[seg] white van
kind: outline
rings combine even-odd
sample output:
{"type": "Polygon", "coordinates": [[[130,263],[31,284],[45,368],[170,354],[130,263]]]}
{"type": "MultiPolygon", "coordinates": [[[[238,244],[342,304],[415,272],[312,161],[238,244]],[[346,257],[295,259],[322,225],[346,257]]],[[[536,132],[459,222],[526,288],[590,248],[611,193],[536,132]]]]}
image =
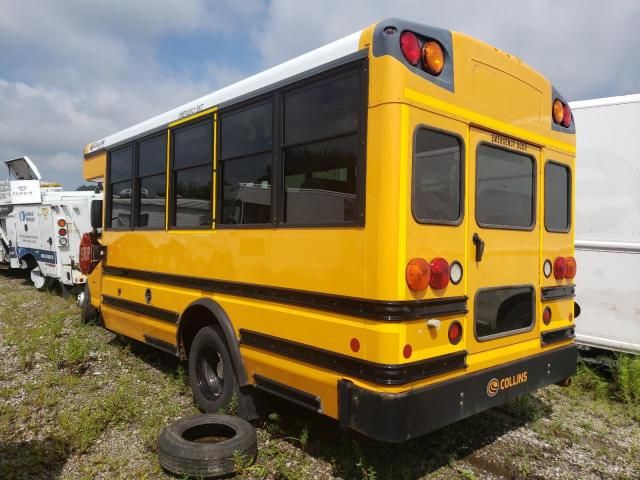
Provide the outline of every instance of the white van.
{"type": "Polygon", "coordinates": [[[640,94],[632,95],[581,101],[571,103],[577,129],[576,219],[575,253],[577,261],[579,282],[576,301],[581,306],[581,314],[576,320],[576,338],[580,345],[640,354],[640,94]]]}
{"type": "Polygon", "coordinates": [[[37,168],[27,156],[3,162],[8,167],[9,179],[5,181],[0,181],[0,269],[28,269],[34,286],[39,289],[44,289],[59,280],[64,290],[77,285],[83,285],[87,279],[80,271],[78,265],[79,245],[82,233],[91,231],[90,216],[91,200],[102,198],[102,194],[89,191],[63,191],[61,187],[41,182],[41,177],[37,168]]]}

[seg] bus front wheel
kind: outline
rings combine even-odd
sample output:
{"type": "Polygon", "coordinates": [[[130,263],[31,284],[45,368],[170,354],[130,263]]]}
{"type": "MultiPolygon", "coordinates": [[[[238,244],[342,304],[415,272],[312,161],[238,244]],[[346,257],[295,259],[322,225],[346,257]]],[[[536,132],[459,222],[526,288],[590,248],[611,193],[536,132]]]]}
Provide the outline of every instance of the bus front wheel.
{"type": "Polygon", "coordinates": [[[222,410],[228,412],[234,396],[237,392],[237,381],[230,354],[221,334],[214,327],[203,327],[196,335],[192,343],[189,353],[188,366],[189,378],[195,402],[199,409],[206,413],[214,413],[222,410]]]}

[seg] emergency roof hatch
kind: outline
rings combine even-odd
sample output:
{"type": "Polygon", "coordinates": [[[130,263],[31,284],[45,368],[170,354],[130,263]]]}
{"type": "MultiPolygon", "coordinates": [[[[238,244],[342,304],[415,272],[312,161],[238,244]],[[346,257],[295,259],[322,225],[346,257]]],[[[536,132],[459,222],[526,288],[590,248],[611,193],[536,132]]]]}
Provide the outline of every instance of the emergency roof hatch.
{"type": "Polygon", "coordinates": [[[26,156],[10,160],[4,161],[9,171],[10,179],[21,180],[41,180],[41,176],[38,169],[32,161],[26,156]]]}

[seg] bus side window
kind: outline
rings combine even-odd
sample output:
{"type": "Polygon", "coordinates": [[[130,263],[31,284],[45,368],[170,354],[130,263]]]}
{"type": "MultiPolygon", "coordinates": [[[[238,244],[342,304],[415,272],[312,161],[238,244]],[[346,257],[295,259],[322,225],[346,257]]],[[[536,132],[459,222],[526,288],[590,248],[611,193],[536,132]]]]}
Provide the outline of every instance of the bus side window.
{"type": "Polygon", "coordinates": [[[301,87],[284,94],[284,192],[283,223],[291,225],[311,225],[354,224],[358,218],[357,179],[358,163],[362,161],[359,145],[360,141],[362,96],[359,72],[355,71],[301,87]]]}
{"type": "Polygon", "coordinates": [[[177,128],[173,131],[172,146],[173,150],[172,163],[172,219],[171,226],[190,229],[208,227],[212,222],[212,153],[213,149],[212,144],[213,120],[209,118],[202,121],[177,128]]]}
{"type": "Polygon", "coordinates": [[[570,229],[571,195],[571,173],[569,167],[550,161],[545,164],[545,226],[548,231],[553,232],[566,232],[570,229]]]}
{"type": "Polygon", "coordinates": [[[136,192],[137,198],[136,227],[159,229],[165,229],[166,172],[166,133],[149,139],[139,142],[138,151],[137,188],[136,192]]]}
{"type": "Polygon", "coordinates": [[[110,152],[109,157],[108,187],[107,189],[109,197],[109,212],[107,217],[106,226],[115,229],[129,229],[131,226],[133,181],[132,183],[133,171],[133,145],[127,146],[110,152]]]}
{"type": "Polygon", "coordinates": [[[222,196],[219,224],[265,224],[271,222],[272,185],[271,180],[273,159],[272,146],[272,132],[273,128],[272,111],[272,100],[220,115],[220,152],[219,167],[221,179],[219,196],[222,196]]]}

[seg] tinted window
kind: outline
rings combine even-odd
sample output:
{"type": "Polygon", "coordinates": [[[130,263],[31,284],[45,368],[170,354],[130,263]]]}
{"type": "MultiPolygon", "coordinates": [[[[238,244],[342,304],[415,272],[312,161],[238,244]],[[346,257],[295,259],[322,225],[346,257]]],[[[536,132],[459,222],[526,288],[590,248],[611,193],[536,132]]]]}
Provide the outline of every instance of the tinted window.
{"type": "Polygon", "coordinates": [[[163,229],[165,228],[165,212],[166,174],[144,177],[139,180],[138,222],[136,226],[163,229]]]}
{"type": "Polygon", "coordinates": [[[172,226],[184,228],[202,228],[212,224],[211,201],[212,175],[212,135],[213,123],[211,118],[194,124],[178,128],[173,132],[172,186],[172,226]]]}
{"type": "Polygon", "coordinates": [[[262,151],[270,150],[272,146],[272,107],[271,103],[266,103],[261,105],[223,116],[221,122],[221,157],[225,159],[262,151]]]}
{"type": "Polygon", "coordinates": [[[166,148],[167,138],[165,134],[140,142],[138,146],[138,152],[137,211],[137,219],[136,226],[160,229],[165,229],[166,182],[166,148]]]}
{"type": "Polygon", "coordinates": [[[565,231],[569,229],[570,223],[570,193],[571,189],[570,180],[570,171],[568,167],[550,162],[547,162],[545,166],[545,225],[548,231],[565,231]]]}
{"type": "Polygon", "coordinates": [[[479,291],[476,297],[475,327],[476,335],[479,339],[506,334],[510,332],[520,331],[529,329],[533,323],[534,297],[533,289],[529,287],[511,287],[479,291]]]}
{"type": "Polygon", "coordinates": [[[416,133],[413,172],[413,209],[414,215],[418,221],[427,222],[456,222],[461,216],[461,148],[459,140],[453,136],[421,128],[416,133]]]}
{"type": "Polygon", "coordinates": [[[220,145],[221,205],[219,223],[224,224],[256,224],[271,222],[272,145],[272,103],[270,101],[240,111],[222,115],[220,121],[220,145]]]}
{"type": "Polygon", "coordinates": [[[487,226],[510,228],[528,228],[533,226],[534,221],[534,162],[531,157],[513,152],[504,150],[487,145],[480,145],[477,150],[476,169],[476,210],[477,220],[480,225],[487,226]]]}
{"type": "Polygon", "coordinates": [[[357,189],[360,155],[360,125],[362,98],[359,73],[354,71],[308,85],[287,93],[284,98],[284,134],[285,142],[283,156],[284,190],[283,222],[288,224],[313,225],[351,224],[358,219],[358,206],[357,189]]]}
{"type": "Polygon", "coordinates": [[[173,138],[174,160],[173,166],[175,169],[211,163],[212,133],[212,121],[205,121],[197,124],[188,126],[175,130],[173,138]]]}
{"type": "Polygon", "coordinates": [[[290,144],[329,137],[348,132],[354,132],[359,129],[360,110],[361,104],[359,78],[358,72],[353,72],[348,75],[325,81],[285,95],[285,143],[290,144]]]}
{"type": "Polygon", "coordinates": [[[114,182],[125,179],[130,179],[132,175],[133,158],[132,154],[133,150],[131,146],[110,152],[110,170],[109,181],[114,182]]]}
{"type": "Polygon", "coordinates": [[[133,165],[133,147],[129,146],[109,153],[109,184],[108,188],[109,196],[109,213],[107,217],[106,225],[111,228],[127,228],[131,226],[133,185],[132,177],[133,165]]]}
{"type": "Polygon", "coordinates": [[[356,168],[359,148],[358,135],[350,135],[345,137],[293,147],[286,150],[284,167],[285,183],[285,198],[284,221],[289,223],[304,224],[348,223],[356,221],[356,168]]]}
{"type": "Polygon", "coordinates": [[[166,163],[167,159],[166,152],[166,136],[165,134],[140,142],[138,148],[138,176],[142,177],[154,174],[163,173],[166,171],[166,163]]]}

